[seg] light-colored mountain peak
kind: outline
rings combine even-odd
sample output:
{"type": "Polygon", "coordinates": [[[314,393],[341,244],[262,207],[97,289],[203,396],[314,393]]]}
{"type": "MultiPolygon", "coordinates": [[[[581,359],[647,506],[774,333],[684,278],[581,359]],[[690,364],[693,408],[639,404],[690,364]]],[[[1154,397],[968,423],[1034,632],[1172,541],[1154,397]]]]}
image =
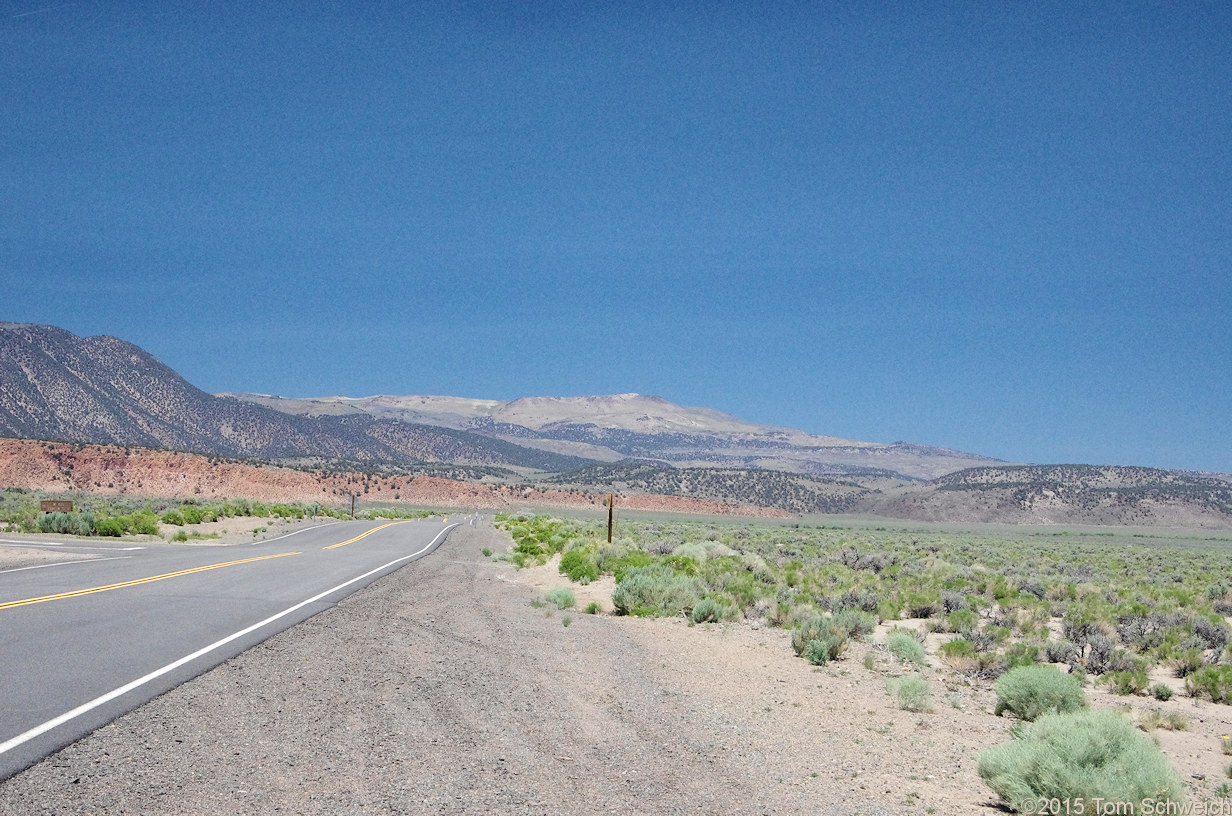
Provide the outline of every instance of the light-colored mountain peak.
{"type": "Polygon", "coordinates": [[[538,430],[554,424],[587,424],[646,433],[662,433],[683,432],[756,433],[764,428],[711,409],[676,405],[658,395],[624,394],[575,397],[529,397],[517,399],[505,404],[493,413],[493,419],[538,430]]]}

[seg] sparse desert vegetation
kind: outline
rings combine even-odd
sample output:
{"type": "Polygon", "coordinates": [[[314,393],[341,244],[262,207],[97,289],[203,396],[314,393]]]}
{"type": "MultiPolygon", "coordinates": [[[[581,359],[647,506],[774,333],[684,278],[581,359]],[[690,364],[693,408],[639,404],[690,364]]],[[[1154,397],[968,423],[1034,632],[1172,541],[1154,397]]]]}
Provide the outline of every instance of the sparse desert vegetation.
{"type": "Polygon", "coordinates": [[[695,620],[733,620],[797,630],[800,655],[809,641],[845,641],[869,636],[877,624],[902,625],[884,635],[885,649],[901,663],[920,664],[927,660],[922,639],[926,633],[939,637],[938,658],[960,674],[991,680],[1016,667],[1053,663],[1072,673],[1097,679],[1120,694],[1143,695],[1149,690],[1148,671],[1161,666],[1183,682],[1150,691],[1161,698],[1177,690],[1225,703],[1232,692],[1232,630],[1227,619],[1232,612],[1232,537],[1139,542],[1134,534],[1019,534],[1001,537],[920,530],[908,533],[820,526],[629,521],[612,544],[605,543],[595,522],[536,516],[498,516],[498,523],[514,537],[514,549],[501,556],[516,566],[544,563],[559,553],[561,574],[582,584],[610,574],[616,581],[615,605],[620,614],[696,616],[695,620]]]}
{"type": "MultiPolygon", "coordinates": [[[[40,505],[41,493],[9,487],[0,493],[0,530],[23,533],[52,533],[62,535],[111,537],[164,535],[175,542],[217,537],[216,533],[202,533],[188,528],[232,518],[252,518],[278,520],[299,520],[316,517],[340,519],[351,518],[342,508],[314,503],[269,503],[244,499],[221,501],[199,501],[195,499],[158,499],[85,494],[70,494],[76,506],[72,512],[41,512],[40,505]]],[[[414,509],[367,506],[356,514],[357,518],[367,520],[380,518],[395,519],[428,517],[432,511],[414,509]]]]}
{"type": "MultiPolygon", "coordinates": [[[[1191,720],[1175,710],[1131,709],[1132,718],[1116,711],[1088,711],[1088,688],[1162,704],[1175,697],[1225,705],[1232,697],[1232,581],[1232,538],[1206,534],[1147,537],[1135,532],[1017,530],[998,535],[938,531],[702,521],[623,520],[616,540],[608,544],[595,521],[522,515],[497,518],[515,542],[504,558],[517,566],[539,566],[558,554],[561,575],[582,583],[609,576],[614,582],[615,615],[686,617],[691,624],[727,622],[788,630],[795,654],[814,667],[841,666],[856,643],[865,669],[884,674],[887,695],[901,709],[936,718],[932,683],[995,684],[996,704],[987,713],[1015,718],[1014,739],[981,758],[982,777],[1013,809],[1024,796],[1127,796],[1139,801],[1179,801],[1183,788],[1145,732],[1184,731],[1191,720]]],[[[962,702],[949,693],[947,703],[958,709],[962,702]]]]}

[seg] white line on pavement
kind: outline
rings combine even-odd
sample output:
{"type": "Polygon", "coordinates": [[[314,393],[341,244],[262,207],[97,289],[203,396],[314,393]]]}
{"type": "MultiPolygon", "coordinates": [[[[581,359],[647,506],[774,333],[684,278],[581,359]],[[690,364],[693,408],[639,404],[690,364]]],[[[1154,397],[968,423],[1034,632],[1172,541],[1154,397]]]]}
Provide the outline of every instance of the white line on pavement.
{"type": "Polygon", "coordinates": [[[433,548],[445,534],[460,523],[455,523],[444,528],[429,544],[412,554],[401,557],[303,601],[246,628],[232,634],[79,706],[0,744],[1,755],[43,734],[154,680],[167,674],[194,660],[347,587],[397,564],[416,557],[433,548]]]}
{"type": "Polygon", "coordinates": [[[98,563],[103,561],[128,559],[134,556],[114,556],[110,557],[85,559],[77,561],[58,562],[54,563],[36,565],[0,570],[0,574],[51,567],[75,565],[98,563]]]}

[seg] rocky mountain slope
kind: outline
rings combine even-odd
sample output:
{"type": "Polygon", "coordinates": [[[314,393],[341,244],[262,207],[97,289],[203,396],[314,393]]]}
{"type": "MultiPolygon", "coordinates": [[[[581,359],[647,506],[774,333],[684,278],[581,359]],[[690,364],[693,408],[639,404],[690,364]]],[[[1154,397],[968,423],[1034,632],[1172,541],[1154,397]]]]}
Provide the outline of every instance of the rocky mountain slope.
{"type": "Polygon", "coordinates": [[[408,423],[361,413],[315,417],[291,415],[248,402],[214,396],[197,389],[164,364],[133,344],[111,337],[80,338],[56,327],[0,323],[0,436],[161,447],[218,455],[270,459],[305,457],[404,464],[443,462],[559,471],[584,466],[590,461],[454,429],[408,423]]]}
{"type": "Polygon", "coordinates": [[[982,467],[961,471],[925,484],[864,497],[859,507],[866,512],[893,517],[923,520],[1051,524],[1088,524],[1226,528],[1232,525],[1232,484],[1225,475],[1195,474],[1151,468],[1072,465],[982,467]]]}
{"type": "Polygon", "coordinates": [[[633,458],[678,467],[711,467],[778,470],[812,475],[893,476],[909,479],[928,479],[969,467],[999,463],[990,458],[916,444],[863,442],[806,433],[795,429],[753,424],[711,409],[679,406],[658,396],[634,394],[579,397],[528,397],[505,402],[437,396],[334,397],[291,399],[267,395],[235,394],[229,396],[298,416],[364,415],[459,429],[524,446],[610,463],[633,458]]]}
{"type": "Polygon", "coordinates": [[[336,497],[363,489],[381,500],[492,507],[518,501],[549,506],[591,506],[609,489],[642,506],[686,512],[723,512],[757,505],[775,513],[859,513],[922,520],[1079,524],[1125,524],[1227,527],[1232,520],[1232,477],[1141,468],[1073,466],[1014,466],[977,456],[914,444],[860,442],[749,423],[714,410],[679,406],[659,397],[632,394],[568,398],[530,397],[507,402],[434,396],[295,399],[253,395],[213,395],[202,392],[142,349],[112,337],[80,338],[54,327],[0,322],[0,436],[110,445],[81,460],[73,446],[59,446],[50,471],[46,444],[10,445],[0,484],[51,490],[159,491],[150,495],[259,495],[262,481],[275,471],[281,474],[270,487],[284,500],[336,497]],[[187,458],[164,450],[133,454],[133,446],[197,452],[225,462],[187,458]],[[300,469],[262,467],[239,459],[288,463],[300,469]]]}

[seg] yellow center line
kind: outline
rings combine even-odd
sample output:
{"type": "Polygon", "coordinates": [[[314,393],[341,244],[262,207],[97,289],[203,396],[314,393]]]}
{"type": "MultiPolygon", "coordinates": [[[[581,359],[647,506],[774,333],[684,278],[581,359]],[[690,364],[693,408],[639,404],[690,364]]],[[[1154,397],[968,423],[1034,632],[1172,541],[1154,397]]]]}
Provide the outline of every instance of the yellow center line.
{"type": "Polygon", "coordinates": [[[125,587],[133,586],[220,568],[294,555],[303,554],[299,552],[289,552],[280,554],[246,559],[199,567],[115,584],[14,601],[0,603],[0,610],[49,601],[97,593],[125,587]]]}
{"type": "Polygon", "coordinates": [[[346,541],[322,548],[328,550],[342,547],[359,540],[378,531],[397,524],[407,523],[412,520],[402,520],[385,524],[374,528],[346,541]]]}

